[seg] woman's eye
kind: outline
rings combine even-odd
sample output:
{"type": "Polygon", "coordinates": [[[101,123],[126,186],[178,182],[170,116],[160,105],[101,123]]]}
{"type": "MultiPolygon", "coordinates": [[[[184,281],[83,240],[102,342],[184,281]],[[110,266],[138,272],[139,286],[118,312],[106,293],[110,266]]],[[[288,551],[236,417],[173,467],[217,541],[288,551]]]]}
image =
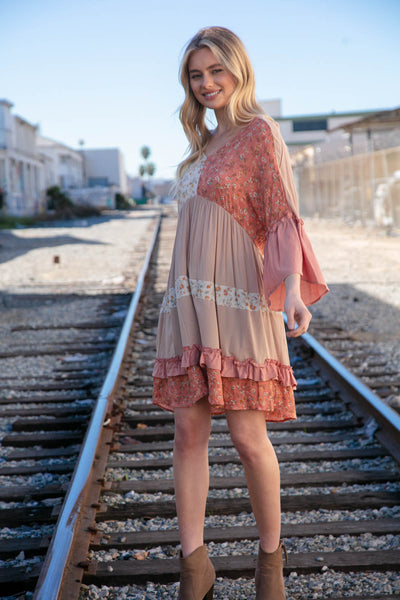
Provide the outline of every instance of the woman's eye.
{"type": "Polygon", "coordinates": [[[223,69],[215,69],[211,72],[214,74],[219,73],[223,71],[223,69]]]}
{"type": "Polygon", "coordinates": [[[200,77],[200,75],[198,74],[193,74],[191,77],[191,79],[196,79],[200,77]]]}

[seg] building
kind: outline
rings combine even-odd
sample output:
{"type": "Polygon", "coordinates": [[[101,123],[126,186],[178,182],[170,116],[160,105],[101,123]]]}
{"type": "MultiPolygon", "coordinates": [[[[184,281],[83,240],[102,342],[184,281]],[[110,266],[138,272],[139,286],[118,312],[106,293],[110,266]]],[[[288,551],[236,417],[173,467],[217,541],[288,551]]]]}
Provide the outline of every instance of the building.
{"type": "Polygon", "coordinates": [[[81,152],[73,149],[64,144],[48,138],[39,135],[37,138],[37,145],[38,153],[40,154],[44,164],[44,169],[45,189],[53,186],[57,186],[66,191],[71,188],[83,187],[85,185],[84,178],[84,159],[81,152]]]}
{"type": "Polygon", "coordinates": [[[46,211],[47,207],[46,191],[49,187],[58,186],[76,203],[85,203],[101,208],[116,208],[116,193],[128,195],[128,188],[123,156],[118,148],[78,150],[39,134],[39,127],[12,113],[13,104],[5,99],[0,100],[0,210],[15,216],[32,216],[46,211]]]}
{"type": "Polygon", "coordinates": [[[352,153],[359,152],[372,152],[392,147],[400,147],[400,107],[371,113],[367,116],[355,120],[335,127],[329,130],[329,134],[333,136],[336,132],[341,131],[347,135],[352,153]]]}
{"type": "Polygon", "coordinates": [[[0,208],[10,214],[21,216],[29,216],[45,211],[46,203],[44,191],[44,165],[37,151],[37,140],[38,126],[32,124],[11,112],[13,104],[5,99],[0,99],[0,208]]]}
{"type": "Polygon", "coordinates": [[[341,127],[358,119],[368,117],[376,113],[376,110],[370,110],[346,112],[337,112],[318,114],[299,115],[283,117],[281,111],[281,99],[275,99],[258,102],[266,113],[279,123],[282,136],[291,154],[303,149],[306,146],[324,143],[327,139],[330,131],[341,127]]]}
{"type": "Polygon", "coordinates": [[[128,193],[127,176],[125,171],[123,155],[118,148],[106,148],[104,149],[86,149],[82,150],[85,161],[85,172],[87,185],[90,187],[101,186],[114,186],[118,192],[124,195],[128,193]]]}
{"type": "Polygon", "coordinates": [[[143,187],[144,183],[142,178],[138,176],[131,176],[127,175],[128,196],[136,200],[143,198],[144,191],[143,187]]]}
{"type": "Polygon", "coordinates": [[[292,163],[303,214],[308,215],[320,215],[326,218],[332,217],[354,222],[375,225],[389,229],[400,227],[400,107],[392,109],[375,112],[331,128],[323,142],[306,146],[291,155],[292,163]]]}

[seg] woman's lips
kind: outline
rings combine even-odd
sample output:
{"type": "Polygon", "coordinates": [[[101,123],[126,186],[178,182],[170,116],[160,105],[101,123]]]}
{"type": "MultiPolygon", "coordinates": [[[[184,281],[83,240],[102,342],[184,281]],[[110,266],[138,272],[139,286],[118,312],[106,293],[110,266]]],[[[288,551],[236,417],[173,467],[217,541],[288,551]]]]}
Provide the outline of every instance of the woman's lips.
{"type": "Polygon", "coordinates": [[[214,92],[208,92],[203,94],[204,97],[208,99],[212,98],[219,94],[221,90],[218,90],[214,92]]]}

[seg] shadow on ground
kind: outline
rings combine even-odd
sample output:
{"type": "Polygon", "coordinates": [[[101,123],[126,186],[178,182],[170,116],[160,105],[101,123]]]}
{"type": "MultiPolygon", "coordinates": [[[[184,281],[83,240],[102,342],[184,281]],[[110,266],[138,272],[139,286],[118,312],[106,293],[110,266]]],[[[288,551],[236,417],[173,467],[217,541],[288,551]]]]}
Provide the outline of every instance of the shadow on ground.
{"type": "Polygon", "coordinates": [[[382,300],[364,292],[349,284],[329,284],[330,292],[317,303],[310,308],[314,319],[323,318],[352,333],[358,341],[371,342],[400,343],[400,309],[382,300]]]}
{"type": "MultiPolygon", "coordinates": [[[[73,235],[53,235],[46,237],[27,237],[19,235],[17,231],[28,231],[33,232],[37,229],[47,229],[68,228],[72,229],[77,228],[82,229],[105,223],[114,220],[120,220],[124,218],[130,218],[136,220],[149,220],[153,217],[148,208],[129,211],[115,211],[108,213],[107,212],[98,217],[92,217],[85,219],[80,219],[61,221],[51,221],[39,223],[34,227],[15,230],[0,230],[0,264],[9,261],[22,255],[32,250],[40,248],[56,248],[63,245],[79,244],[94,245],[101,245],[106,242],[88,240],[82,238],[78,238],[73,235]]],[[[149,207],[153,209],[156,207],[149,207]]]]}
{"type": "Polygon", "coordinates": [[[103,245],[102,241],[93,241],[75,237],[71,235],[65,235],[45,237],[20,237],[12,231],[0,231],[0,264],[16,258],[32,250],[43,248],[54,248],[65,245],[77,244],[96,245],[103,245]]]}
{"type": "Polygon", "coordinates": [[[58,228],[72,228],[76,227],[83,228],[88,228],[96,225],[126,218],[133,218],[136,220],[150,219],[152,217],[149,213],[156,210],[160,210],[160,207],[156,205],[154,206],[149,205],[148,207],[142,207],[124,211],[120,210],[104,211],[100,216],[80,218],[64,220],[53,220],[40,222],[33,228],[47,228],[51,229],[58,228]]]}

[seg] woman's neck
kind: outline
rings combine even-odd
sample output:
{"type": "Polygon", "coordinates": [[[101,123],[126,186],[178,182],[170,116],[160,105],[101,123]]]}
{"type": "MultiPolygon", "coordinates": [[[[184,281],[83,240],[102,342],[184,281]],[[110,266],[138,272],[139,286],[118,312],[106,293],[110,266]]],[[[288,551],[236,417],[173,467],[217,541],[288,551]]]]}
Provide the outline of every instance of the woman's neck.
{"type": "Polygon", "coordinates": [[[225,109],[215,110],[216,121],[217,119],[217,123],[216,136],[223,136],[233,131],[236,127],[229,119],[225,109]]]}

